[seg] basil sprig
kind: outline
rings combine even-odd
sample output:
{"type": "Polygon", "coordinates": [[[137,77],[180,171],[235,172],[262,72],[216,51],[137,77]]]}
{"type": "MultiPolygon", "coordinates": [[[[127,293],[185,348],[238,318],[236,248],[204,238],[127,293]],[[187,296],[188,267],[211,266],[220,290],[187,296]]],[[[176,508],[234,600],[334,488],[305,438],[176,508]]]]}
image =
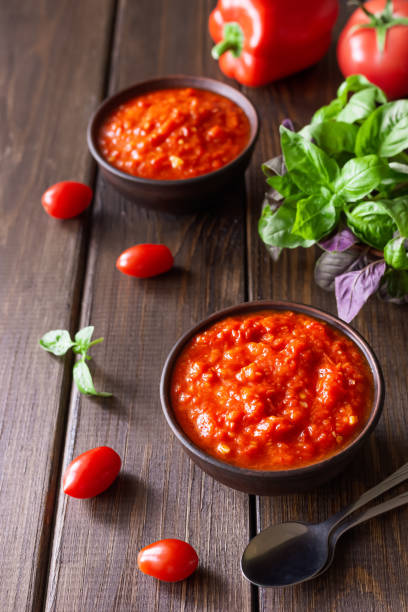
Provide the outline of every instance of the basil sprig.
{"type": "Polygon", "coordinates": [[[325,287],[335,287],[339,313],[348,321],[354,317],[371,294],[381,287],[380,296],[392,299],[406,295],[408,264],[408,99],[388,102],[384,92],[361,75],[352,75],[340,85],[335,99],[315,112],[310,123],[297,133],[283,125],[280,126],[282,157],[267,161],[262,167],[271,189],[267,192],[259,225],[259,234],[276,260],[282,248],[309,247],[318,242],[327,252],[319,261],[315,277],[325,287]],[[350,258],[340,257],[331,263],[334,253],[343,252],[337,245],[348,242],[352,257],[346,270],[341,268],[350,258]],[[369,247],[382,251],[383,255],[375,260],[369,252],[369,247]],[[342,271],[330,280],[327,275],[334,270],[342,271]],[[354,244],[359,241],[363,244],[359,247],[354,244]]]}
{"type": "Polygon", "coordinates": [[[79,355],[80,359],[74,364],[73,371],[73,377],[78,389],[82,394],[101,397],[111,397],[111,393],[96,391],[89,368],[86,361],[91,359],[88,353],[89,348],[103,341],[103,337],[91,341],[94,330],[94,326],[88,326],[78,331],[75,336],[75,340],[72,341],[68,330],[52,330],[46,333],[39,341],[41,347],[45,350],[59,357],[65,355],[68,350],[72,348],[73,352],[79,355]]]}

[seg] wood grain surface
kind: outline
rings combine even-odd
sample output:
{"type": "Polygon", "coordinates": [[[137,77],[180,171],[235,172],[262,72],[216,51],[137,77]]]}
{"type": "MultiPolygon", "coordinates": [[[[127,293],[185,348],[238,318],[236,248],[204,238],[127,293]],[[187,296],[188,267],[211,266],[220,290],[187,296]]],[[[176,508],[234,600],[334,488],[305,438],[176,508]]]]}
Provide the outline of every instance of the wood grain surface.
{"type": "MultiPolygon", "coordinates": [[[[60,494],[46,609],[58,611],[79,610],[102,610],[219,611],[228,608],[245,611],[251,609],[250,585],[241,577],[239,566],[240,554],[248,539],[248,496],[223,487],[192,464],[172,435],[161,413],[158,390],[161,371],[167,354],[178,337],[196,322],[215,310],[245,300],[244,275],[244,191],[242,183],[211,213],[184,217],[171,217],[147,212],[126,201],[98,179],[97,200],[94,210],[81,324],[94,323],[98,334],[106,337],[106,342],[95,351],[95,364],[104,364],[96,380],[99,386],[115,392],[113,401],[98,402],[72,395],[64,465],[85,449],[102,444],[112,445],[123,458],[123,474],[116,486],[100,498],[83,505],[60,494]],[[140,573],[135,562],[139,548],[163,537],[177,537],[188,540],[200,553],[200,569],[189,581],[173,585],[159,583],[140,573]],[[166,243],[175,256],[176,268],[167,276],[141,281],[119,275],[114,266],[115,259],[124,248],[140,242],[166,243]]],[[[202,5],[200,12],[193,3],[151,1],[121,4],[116,34],[110,87],[111,92],[150,76],[182,72],[216,74],[216,68],[211,61],[204,17],[210,9],[202,5]],[[181,26],[180,14],[188,25],[188,36],[174,36],[181,26]],[[141,23],[140,18],[151,13],[161,17],[141,23]]]]}
{"type": "MultiPolygon", "coordinates": [[[[249,299],[274,298],[310,303],[335,313],[334,297],[313,284],[313,267],[317,252],[299,249],[285,253],[273,264],[256,231],[265,185],[259,164],[279,153],[278,123],[289,115],[299,126],[307,122],[315,109],[332,98],[341,79],[335,59],[335,46],[317,66],[265,88],[242,90],[257,105],[263,126],[246,179],[221,199],[214,198],[207,212],[179,218],[148,212],[120,197],[97,173],[86,150],[85,129],[90,114],[104,96],[145,78],[180,73],[224,78],[211,58],[207,22],[214,0],[125,0],[41,1],[25,0],[0,7],[0,159],[0,295],[0,548],[0,611],[46,610],[56,612],[180,612],[300,612],[407,611],[407,510],[403,508],[363,525],[342,537],[332,568],[323,577],[291,589],[254,589],[241,575],[238,561],[253,532],[283,519],[322,521],[407,460],[406,409],[408,322],[406,309],[372,299],[353,323],[372,345],[383,367],[387,390],[383,417],[371,439],[345,473],[329,484],[308,494],[256,499],[222,486],[193,465],[170,432],[161,413],[158,390],[162,366],[173,343],[188,328],[213,311],[249,299]],[[37,347],[38,337],[53,327],[75,330],[90,323],[105,341],[91,350],[95,387],[115,393],[111,400],[81,397],[71,383],[72,360],[56,360],[37,347]],[[78,501],[62,494],[59,482],[63,468],[79,453],[102,444],[110,445],[122,456],[123,468],[117,481],[107,492],[92,500],[78,501]],[[190,579],[178,584],[160,583],[138,572],[136,558],[140,548],[164,536],[186,539],[199,551],[200,568],[190,579]],[[41,193],[50,183],[71,178],[96,185],[93,209],[76,220],[61,223],[45,216],[39,203],[41,193]],[[114,261],[124,249],[139,242],[167,243],[175,256],[175,268],[165,276],[141,281],[118,274],[114,261]]],[[[352,9],[342,4],[336,34],[352,9]]]]}
{"type": "Polygon", "coordinates": [[[5,612],[40,609],[44,591],[56,490],[62,451],[70,380],[69,365],[52,358],[38,347],[38,338],[48,330],[61,327],[71,328],[78,318],[81,281],[88,228],[87,217],[63,224],[47,217],[40,205],[41,192],[52,183],[72,177],[87,181],[92,180],[92,169],[84,137],[89,114],[102,94],[112,4],[110,0],[89,0],[85,3],[74,3],[69,0],[33,2],[23,1],[16,3],[0,3],[0,211],[0,386],[1,390],[0,435],[0,609],[5,612]],[[91,19],[95,25],[91,30],[88,25],[91,19]]]}

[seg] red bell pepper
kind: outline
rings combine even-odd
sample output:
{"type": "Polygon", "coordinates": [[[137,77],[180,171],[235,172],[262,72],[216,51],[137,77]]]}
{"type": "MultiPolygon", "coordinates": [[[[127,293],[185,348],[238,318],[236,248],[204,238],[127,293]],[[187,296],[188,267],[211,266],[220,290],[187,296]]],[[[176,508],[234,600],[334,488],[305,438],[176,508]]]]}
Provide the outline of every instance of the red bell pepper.
{"type": "Polygon", "coordinates": [[[247,86],[260,86],[305,68],[317,62],[326,52],[330,44],[332,30],[338,14],[338,0],[218,0],[217,6],[212,12],[209,19],[209,28],[211,36],[216,44],[212,52],[213,58],[218,59],[221,70],[228,76],[247,86]]]}

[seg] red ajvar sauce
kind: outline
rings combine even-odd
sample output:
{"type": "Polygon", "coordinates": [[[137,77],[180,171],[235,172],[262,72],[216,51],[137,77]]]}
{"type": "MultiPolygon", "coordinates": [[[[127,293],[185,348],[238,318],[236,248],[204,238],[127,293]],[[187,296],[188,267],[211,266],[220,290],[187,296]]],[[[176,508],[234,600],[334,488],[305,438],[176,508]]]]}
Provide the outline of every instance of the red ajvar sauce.
{"type": "Polygon", "coordinates": [[[187,345],[176,362],[172,377],[171,400],[176,417],[183,430],[195,444],[220,460],[246,468],[268,470],[295,468],[310,464],[332,455],[345,446],[361,431],[368,417],[373,395],[372,376],[365,358],[355,344],[344,335],[325,323],[299,313],[272,311],[227,318],[195,336],[187,345]]]}
{"type": "Polygon", "coordinates": [[[227,98],[206,90],[187,88],[154,91],[137,97],[119,106],[106,120],[101,128],[99,136],[99,147],[102,154],[109,163],[119,169],[132,175],[152,179],[173,180],[190,178],[217,170],[237,157],[246,146],[249,140],[250,128],[248,118],[240,107],[227,98]]]}

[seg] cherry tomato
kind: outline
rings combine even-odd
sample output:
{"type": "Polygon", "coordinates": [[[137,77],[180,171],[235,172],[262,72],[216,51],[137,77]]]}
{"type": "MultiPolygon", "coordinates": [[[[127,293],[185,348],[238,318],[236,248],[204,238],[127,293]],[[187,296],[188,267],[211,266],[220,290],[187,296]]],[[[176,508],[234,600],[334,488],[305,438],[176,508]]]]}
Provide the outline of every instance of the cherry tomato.
{"type": "Polygon", "coordinates": [[[155,276],[163,273],[169,270],[173,264],[173,257],[167,246],[159,244],[140,244],[129,248],[122,253],[117,260],[116,265],[117,269],[128,275],[140,278],[145,278],[155,276]]]}
{"type": "Polygon", "coordinates": [[[178,539],[162,539],[145,547],[138,553],[138,567],[144,573],[166,582],[175,582],[183,580],[192,574],[198,566],[198,557],[193,547],[186,542],[178,539]]]}
{"type": "Polygon", "coordinates": [[[83,499],[93,497],[105,491],[115,480],[120,470],[121,464],[121,460],[118,454],[110,447],[102,446],[84,452],[73,460],[66,469],[63,476],[63,488],[64,492],[72,497],[83,499]]]}
{"type": "MultiPolygon", "coordinates": [[[[357,24],[367,24],[371,20],[359,7],[352,15],[340,35],[337,47],[337,58],[340,69],[345,77],[354,74],[362,74],[373,83],[385,91],[388,97],[392,99],[403,97],[408,93],[408,25],[394,25],[388,28],[386,32],[384,48],[382,52],[378,44],[378,36],[375,28],[357,28],[357,24]]],[[[408,18],[408,0],[393,0],[392,4],[393,10],[388,19],[408,18]]],[[[385,9],[385,0],[371,0],[364,4],[365,9],[377,16],[385,9]]]]}
{"type": "Polygon", "coordinates": [[[50,216],[61,219],[65,219],[74,217],[80,214],[88,207],[91,202],[93,195],[92,189],[88,186],[78,182],[68,181],[64,181],[55,184],[47,189],[44,193],[41,200],[43,207],[50,216]]]}

